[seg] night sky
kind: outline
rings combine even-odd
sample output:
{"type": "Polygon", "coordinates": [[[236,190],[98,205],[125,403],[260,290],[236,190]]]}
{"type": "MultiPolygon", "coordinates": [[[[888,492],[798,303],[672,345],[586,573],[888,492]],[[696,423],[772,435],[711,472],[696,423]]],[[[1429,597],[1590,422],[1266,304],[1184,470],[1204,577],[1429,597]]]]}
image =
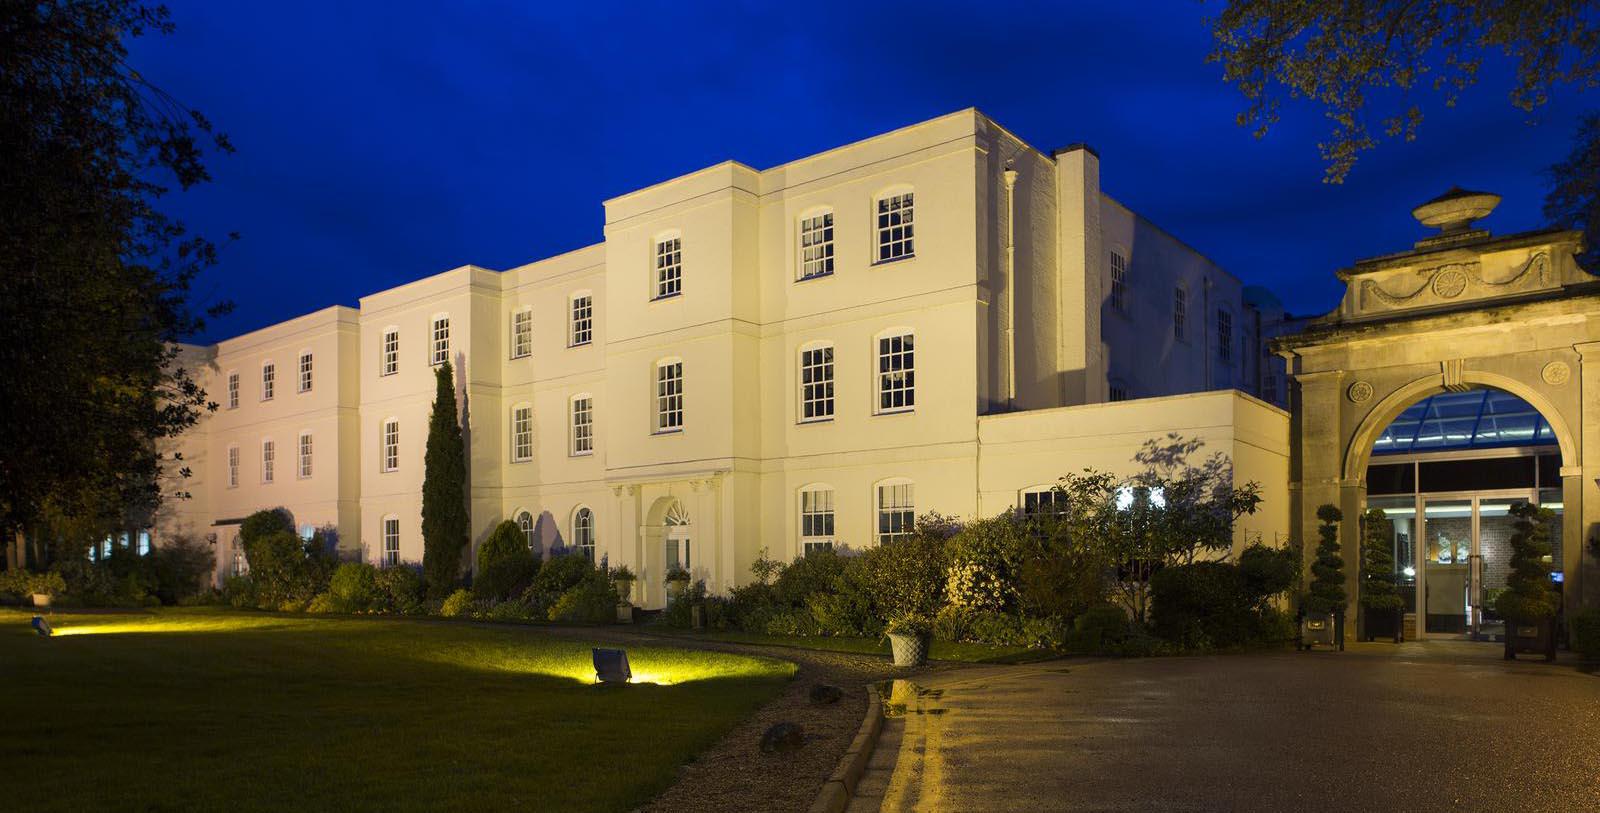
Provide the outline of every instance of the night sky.
{"type": "Polygon", "coordinates": [[[1042,151],[1086,141],[1101,155],[1103,189],[1247,281],[1271,287],[1293,312],[1326,312],[1341,293],[1332,271],[1362,257],[1406,248],[1424,232],[1408,215],[1411,207],[1455,185],[1501,193],[1506,202],[1484,224],[1499,234],[1540,227],[1545,168],[1567,154],[1577,118],[1600,97],[1563,91],[1531,117],[1507,103],[1508,75],[1499,69],[1453,110],[1424,95],[1426,120],[1417,143],[1389,143],[1364,156],[1344,185],[1325,185],[1315,144],[1327,131],[1319,111],[1295,106],[1264,140],[1234,124],[1243,100],[1204,59],[1212,44],[1204,19],[1216,3],[1096,4],[1062,10],[1039,5],[820,3],[696,7],[685,4],[529,3],[231,3],[168,0],[178,32],[133,43],[132,65],[231,135],[238,153],[213,160],[214,183],[169,200],[168,208],[208,236],[241,235],[196,287],[196,304],[232,299],[236,312],[210,324],[205,339],[224,338],[464,264],[504,269],[600,241],[604,199],[732,158],[760,169],[975,105],[1042,151]]]}

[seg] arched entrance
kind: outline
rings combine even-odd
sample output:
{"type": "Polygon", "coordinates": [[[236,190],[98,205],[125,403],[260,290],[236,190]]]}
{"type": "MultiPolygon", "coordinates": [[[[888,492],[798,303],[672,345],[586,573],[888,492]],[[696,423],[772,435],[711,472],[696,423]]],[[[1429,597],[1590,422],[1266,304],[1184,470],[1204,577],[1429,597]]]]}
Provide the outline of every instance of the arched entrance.
{"type": "Polygon", "coordinates": [[[1340,536],[1352,613],[1358,593],[1361,513],[1369,503],[1395,507],[1397,521],[1410,504],[1412,526],[1395,528],[1419,573],[1411,603],[1427,633],[1430,599],[1441,600],[1434,625],[1439,635],[1483,633],[1486,622],[1469,608],[1481,608],[1492,585],[1480,574],[1475,593],[1471,570],[1496,552],[1483,541],[1499,531],[1507,501],[1526,498],[1561,505],[1561,570],[1565,612],[1600,601],[1600,576],[1585,541],[1600,524],[1600,471],[1586,471],[1586,457],[1600,463],[1600,281],[1576,265],[1583,235],[1572,231],[1541,231],[1497,237],[1472,225],[1499,201],[1492,195],[1455,190],[1414,210],[1419,220],[1444,230],[1417,242],[1412,250],[1362,260],[1337,273],[1347,287],[1339,309],[1310,321],[1302,332],[1273,342],[1291,374],[1291,532],[1311,555],[1317,540],[1317,507],[1331,503],[1344,513],[1340,536]],[[1534,437],[1487,444],[1457,411],[1473,410],[1474,427],[1488,409],[1491,424],[1533,426],[1534,437]],[[1432,427],[1468,439],[1464,448],[1417,448],[1433,408],[1432,427]],[[1397,419],[1413,430],[1408,441],[1395,427],[1397,419]],[[1457,581],[1462,585],[1460,613],[1454,609],[1457,581]],[[1530,467],[1517,479],[1505,480],[1518,466],[1530,467]],[[1411,476],[1409,485],[1383,479],[1411,476]]]}
{"type": "MultiPolygon", "coordinates": [[[[1527,401],[1503,390],[1488,387],[1430,394],[1402,410],[1364,450],[1368,461],[1361,478],[1366,487],[1366,507],[1384,510],[1398,590],[1404,603],[1404,630],[1407,638],[1452,637],[1486,641],[1503,641],[1505,626],[1494,607],[1494,598],[1506,585],[1514,521],[1509,509],[1519,501],[1544,505],[1558,514],[1551,533],[1557,577],[1563,577],[1561,455],[1554,426],[1527,401]]],[[[1362,454],[1353,447],[1350,458],[1357,463],[1362,454]]]]}
{"type": "Polygon", "coordinates": [[[681,502],[673,500],[664,517],[665,532],[663,558],[665,570],[669,573],[675,569],[681,569],[688,572],[692,575],[694,571],[693,546],[693,526],[681,502]]]}

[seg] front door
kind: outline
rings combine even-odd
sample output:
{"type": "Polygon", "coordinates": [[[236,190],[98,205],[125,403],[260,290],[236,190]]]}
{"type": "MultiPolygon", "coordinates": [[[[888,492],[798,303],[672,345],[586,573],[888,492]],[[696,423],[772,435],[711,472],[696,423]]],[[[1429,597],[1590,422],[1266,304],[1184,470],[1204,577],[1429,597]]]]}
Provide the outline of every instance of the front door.
{"type": "Polygon", "coordinates": [[[680,568],[692,574],[693,568],[691,526],[685,525],[674,525],[668,527],[665,545],[665,560],[666,570],[670,571],[676,568],[680,568]]]}
{"type": "Polygon", "coordinates": [[[1495,495],[1423,496],[1422,527],[1416,558],[1421,564],[1420,590],[1426,611],[1424,631],[1431,637],[1455,637],[1482,640],[1503,640],[1505,625],[1495,608],[1495,597],[1505,588],[1511,554],[1510,538],[1514,533],[1515,518],[1509,512],[1513,504],[1534,500],[1534,495],[1500,493],[1495,495]]]}

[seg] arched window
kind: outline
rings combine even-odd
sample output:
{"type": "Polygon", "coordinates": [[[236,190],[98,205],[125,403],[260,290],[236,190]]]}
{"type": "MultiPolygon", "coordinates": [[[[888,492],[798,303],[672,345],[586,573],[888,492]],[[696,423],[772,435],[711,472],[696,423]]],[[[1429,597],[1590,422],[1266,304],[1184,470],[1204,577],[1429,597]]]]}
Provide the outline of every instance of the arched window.
{"type": "Polygon", "coordinates": [[[835,517],[834,512],[834,488],[825,484],[814,484],[802,487],[799,493],[799,531],[802,554],[808,554],[815,550],[832,548],[834,544],[835,517]]]}
{"type": "Polygon", "coordinates": [[[573,541],[573,547],[591,562],[595,560],[595,519],[592,510],[585,506],[580,506],[573,514],[571,533],[573,541]]]}
{"type": "Polygon", "coordinates": [[[898,478],[880,482],[876,487],[877,539],[879,545],[909,538],[914,530],[915,514],[914,484],[910,479],[898,478]]]}
{"type": "Polygon", "coordinates": [[[534,539],[535,521],[533,515],[527,511],[520,511],[516,516],[515,520],[519,528],[524,535],[527,543],[531,549],[534,545],[534,539]]]}

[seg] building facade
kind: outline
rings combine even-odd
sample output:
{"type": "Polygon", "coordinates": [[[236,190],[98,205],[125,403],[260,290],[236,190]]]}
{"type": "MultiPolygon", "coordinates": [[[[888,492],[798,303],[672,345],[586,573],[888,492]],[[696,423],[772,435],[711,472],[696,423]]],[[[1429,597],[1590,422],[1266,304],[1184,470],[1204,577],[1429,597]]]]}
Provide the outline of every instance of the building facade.
{"type": "Polygon", "coordinates": [[[639,573],[635,601],[659,606],[665,569],[681,565],[716,591],[738,584],[761,552],[788,559],[815,545],[862,547],[896,539],[920,512],[991,516],[1087,465],[1128,474],[1142,443],[1177,431],[1233,458],[1237,478],[1262,484],[1264,510],[1240,523],[1239,539],[1281,539],[1288,533],[1288,413],[1253,397],[1261,382],[1260,321],[1236,278],[1100,191],[1099,156],[1083,145],[1042,154],[975,110],[966,110],[763,171],[730,161],[606,201],[604,243],[506,271],[463,267],[198,350],[205,387],[224,406],[183,441],[196,474],[185,487],[197,497],[171,508],[170,528],[215,535],[220,552],[231,551],[238,520],[255,509],[284,505],[305,525],[336,524],[346,548],[378,564],[420,560],[423,457],[437,364],[452,361],[469,458],[468,489],[474,547],[504,518],[521,522],[536,548],[572,547],[639,573]]]}

